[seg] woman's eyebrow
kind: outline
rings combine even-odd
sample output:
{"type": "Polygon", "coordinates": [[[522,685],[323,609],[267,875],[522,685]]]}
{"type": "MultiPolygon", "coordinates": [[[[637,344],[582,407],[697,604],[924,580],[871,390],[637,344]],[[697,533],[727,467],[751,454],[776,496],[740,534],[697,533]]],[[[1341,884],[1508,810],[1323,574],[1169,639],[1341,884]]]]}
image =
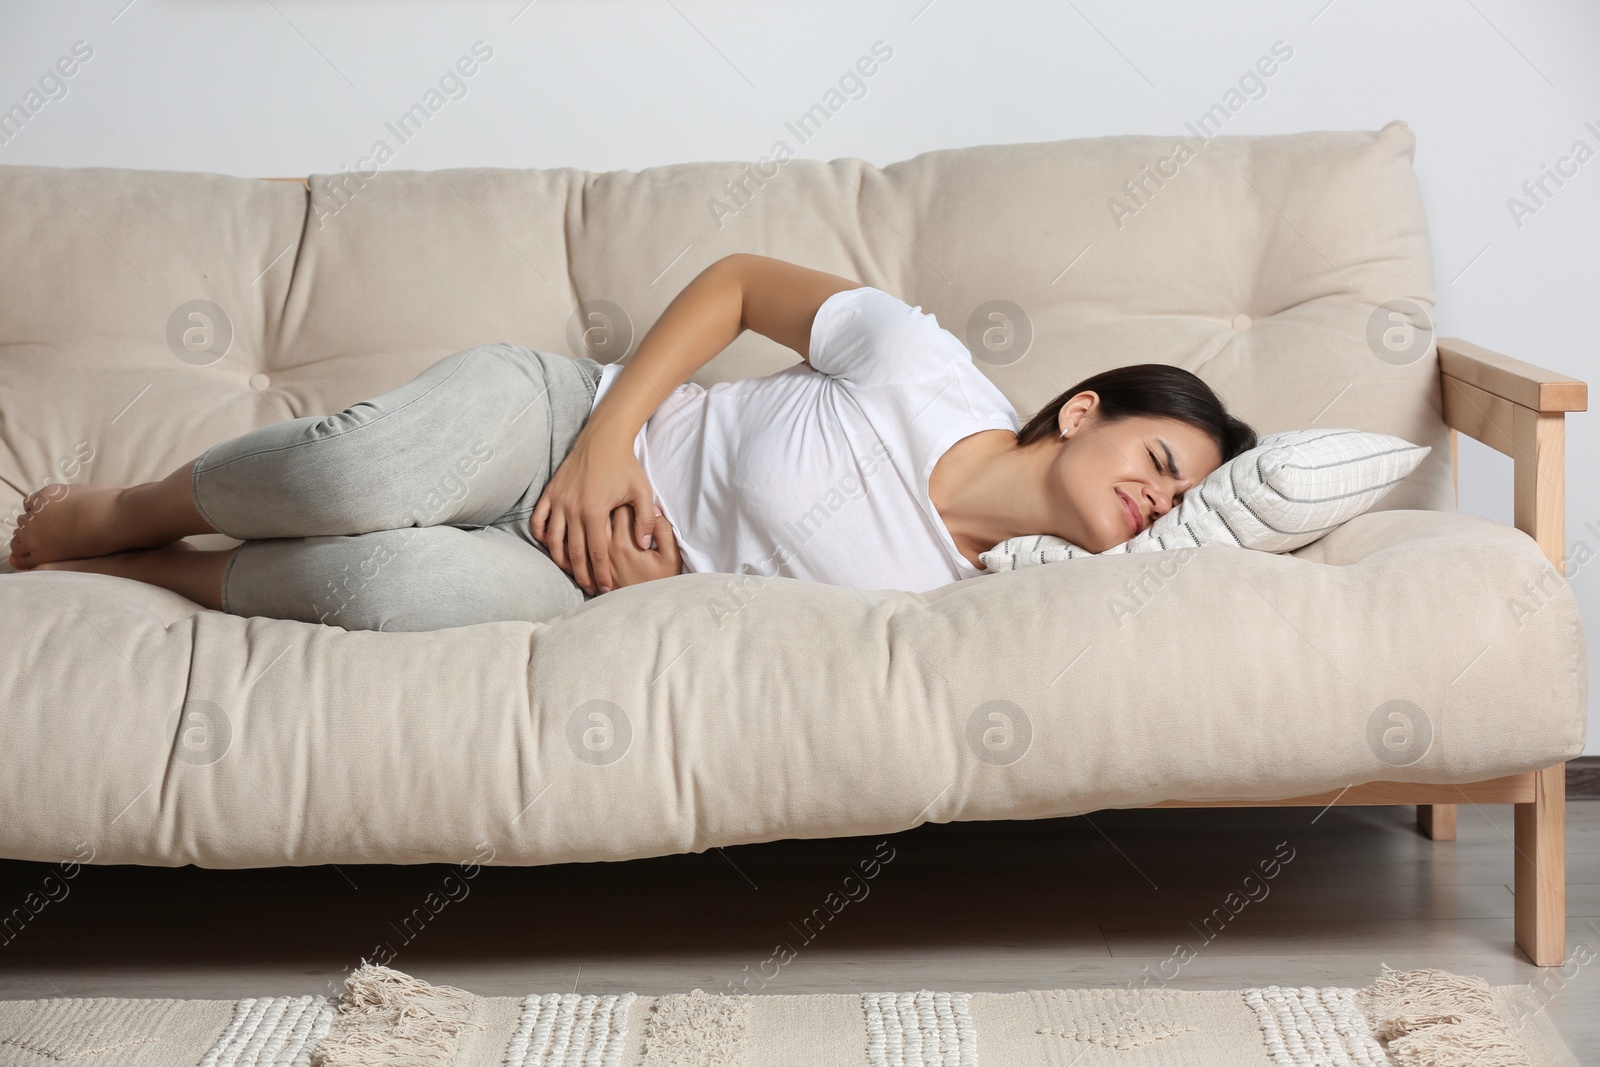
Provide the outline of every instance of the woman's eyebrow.
{"type": "Polygon", "coordinates": [[[1181,480],[1182,476],[1176,467],[1172,452],[1168,444],[1165,440],[1158,437],[1157,440],[1162,447],[1165,454],[1167,468],[1169,472],[1175,480],[1181,480]]]}

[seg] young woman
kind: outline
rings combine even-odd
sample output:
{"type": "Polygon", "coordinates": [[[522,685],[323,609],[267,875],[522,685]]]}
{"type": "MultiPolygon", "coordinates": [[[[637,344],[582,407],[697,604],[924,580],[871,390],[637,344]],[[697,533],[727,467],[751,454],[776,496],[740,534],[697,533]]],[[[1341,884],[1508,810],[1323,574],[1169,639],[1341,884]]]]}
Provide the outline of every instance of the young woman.
{"type": "Polygon", "coordinates": [[[428,630],[505,619],[545,621],[615,588],[692,571],[779,575],[833,584],[924,591],[983,573],[978,554],[1011,537],[1048,532],[1096,552],[1126,541],[1180,501],[1183,493],[1257,440],[1196,375],[1164,364],[1143,364],[1102,372],[1067,390],[1020,427],[1013,407],[933,317],[872,286],[768,257],[739,253],[715,262],[677,294],[627,363],[610,365],[502,343],[455,352],[389,393],[329,416],[287,420],[217,444],[161,480],[127,487],[52,484],[29,496],[10,547],[14,568],[96,571],[162,585],[216,611],[329,623],[349,629],[428,630]],[[701,387],[686,380],[748,328],[793,349],[803,362],[772,375],[701,387]],[[231,549],[199,552],[178,539],[217,531],[244,543],[231,549]]]}

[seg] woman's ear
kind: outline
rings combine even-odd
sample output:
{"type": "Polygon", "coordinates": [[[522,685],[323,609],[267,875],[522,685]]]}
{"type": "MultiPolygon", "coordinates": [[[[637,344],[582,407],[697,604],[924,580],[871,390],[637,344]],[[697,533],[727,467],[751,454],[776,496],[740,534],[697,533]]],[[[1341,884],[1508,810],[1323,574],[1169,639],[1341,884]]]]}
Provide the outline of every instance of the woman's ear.
{"type": "Polygon", "coordinates": [[[1098,394],[1092,391],[1086,390],[1075,395],[1064,402],[1058,414],[1057,431],[1060,437],[1066,438],[1077,430],[1089,412],[1098,402],[1098,394]]]}

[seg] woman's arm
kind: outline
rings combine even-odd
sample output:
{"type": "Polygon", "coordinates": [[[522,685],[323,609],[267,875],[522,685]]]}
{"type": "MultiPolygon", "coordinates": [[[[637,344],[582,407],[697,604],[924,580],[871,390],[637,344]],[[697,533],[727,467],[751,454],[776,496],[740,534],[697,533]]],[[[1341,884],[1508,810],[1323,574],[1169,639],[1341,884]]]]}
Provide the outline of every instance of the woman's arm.
{"type": "Polygon", "coordinates": [[[646,547],[662,518],[656,514],[650,486],[631,448],[637,433],[665,399],[749,327],[807,357],[811,324],[821,303],[835,292],[859,287],[861,283],[769,257],[737,252],[712,263],[680,291],[647,333],[590,416],[569,453],[546,486],[530,518],[530,532],[588,594],[615,586],[610,554],[612,512],[625,503],[634,507],[641,544],[646,547]]]}

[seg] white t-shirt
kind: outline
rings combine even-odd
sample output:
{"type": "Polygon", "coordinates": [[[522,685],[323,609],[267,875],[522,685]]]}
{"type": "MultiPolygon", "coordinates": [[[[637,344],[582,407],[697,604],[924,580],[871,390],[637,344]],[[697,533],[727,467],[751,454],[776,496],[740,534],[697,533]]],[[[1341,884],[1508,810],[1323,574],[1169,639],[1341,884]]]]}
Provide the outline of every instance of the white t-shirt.
{"type": "MultiPolygon", "coordinates": [[[[685,383],[663,402],[638,433],[633,448],[655,491],[656,503],[675,530],[685,571],[777,575],[862,589],[926,591],[987,572],[963,558],[928,495],[929,476],[938,458],[958,440],[985,429],[1020,430],[1016,412],[1004,395],[974,364],[965,346],[930,315],[879,289],[862,287],[833,294],[818,309],[811,328],[809,361],[770,375],[711,385],[685,383]]],[[[594,402],[597,406],[623,365],[604,366],[594,402]]]]}

